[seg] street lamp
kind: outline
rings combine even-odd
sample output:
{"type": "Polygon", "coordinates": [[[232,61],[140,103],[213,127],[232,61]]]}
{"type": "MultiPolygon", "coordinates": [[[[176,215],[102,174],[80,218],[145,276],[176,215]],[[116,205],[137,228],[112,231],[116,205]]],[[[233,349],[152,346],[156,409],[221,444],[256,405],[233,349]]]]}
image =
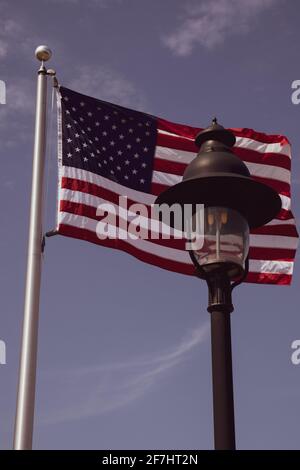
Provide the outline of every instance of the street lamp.
{"type": "Polygon", "coordinates": [[[234,409],[233,392],[230,314],[233,310],[231,295],[233,288],[244,280],[248,271],[249,229],[264,225],[274,218],[281,209],[281,200],[278,194],[270,187],[252,178],[247,167],[242,160],[233,153],[232,148],[236,140],[232,132],[223,128],[214,118],[211,126],[199,133],[194,141],[199,149],[198,155],[186,168],[182,181],[161,193],[156,200],[156,204],[180,204],[184,212],[184,205],[193,205],[193,218],[197,217],[197,204],[204,205],[204,225],[203,244],[200,249],[192,246],[189,252],[194,265],[197,276],[207,282],[209,294],[208,311],[211,315],[211,330],[214,430],[215,449],[235,449],[234,409]]]}

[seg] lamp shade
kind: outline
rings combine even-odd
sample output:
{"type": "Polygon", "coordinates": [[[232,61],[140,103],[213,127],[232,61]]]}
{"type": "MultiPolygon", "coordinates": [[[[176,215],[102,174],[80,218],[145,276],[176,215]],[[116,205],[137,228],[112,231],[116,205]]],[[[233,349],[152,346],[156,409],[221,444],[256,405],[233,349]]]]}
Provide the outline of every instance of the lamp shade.
{"type": "Polygon", "coordinates": [[[158,196],[155,203],[159,205],[166,204],[170,206],[176,203],[182,206],[186,204],[193,205],[202,204],[206,207],[222,207],[236,211],[245,218],[250,228],[258,227],[267,223],[277,215],[281,208],[281,200],[277,192],[267,185],[257,181],[252,178],[246,165],[231,149],[235,142],[235,137],[233,133],[221,126],[214,120],[211,126],[199,133],[195,140],[196,145],[200,147],[198,155],[188,166],[185,171],[181,182],[169,188],[158,196]]]}

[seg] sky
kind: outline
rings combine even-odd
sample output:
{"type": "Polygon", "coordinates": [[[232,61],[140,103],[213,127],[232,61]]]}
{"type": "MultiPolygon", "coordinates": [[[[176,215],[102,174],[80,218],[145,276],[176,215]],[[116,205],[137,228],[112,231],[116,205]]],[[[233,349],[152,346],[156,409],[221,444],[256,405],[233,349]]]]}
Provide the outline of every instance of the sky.
{"type": "MultiPolygon", "coordinates": [[[[262,132],[287,135],[292,145],[292,190],[294,215],[300,221],[300,131],[300,106],[291,103],[292,81],[300,79],[299,56],[300,32],[299,25],[300,3],[296,0],[84,0],[1,0],[0,5],[0,79],[6,83],[6,104],[0,104],[0,212],[1,216],[0,233],[0,339],[6,343],[6,365],[0,365],[0,449],[12,448],[23,307],[34,128],[36,73],[39,66],[33,52],[38,45],[47,44],[54,53],[47,66],[56,70],[59,83],[82,93],[156,115],[174,121],[205,128],[215,115],[224,127],[248,127],[262,132]]],[[[58,236],[47,240],[43,263],[34,439],[33,449],[213,449],[210,333],[206,286],[204,282],[147,265],[124,253],[73,239],[58,236]]],[[[243,284],[233,292],[235,310],[232,314],[232,338],[237,448],[242,449],[299,449],[300,389],[300,367],[291,363],[291,343],[300,338],[299,256],[297,260],[291,287],[243,284]]],[[[46,232],[55,226],[57,170],[56,137],[56,112],[51,103],[51,83],[49,79],[46,182],[44,227],[46,232]]]]}

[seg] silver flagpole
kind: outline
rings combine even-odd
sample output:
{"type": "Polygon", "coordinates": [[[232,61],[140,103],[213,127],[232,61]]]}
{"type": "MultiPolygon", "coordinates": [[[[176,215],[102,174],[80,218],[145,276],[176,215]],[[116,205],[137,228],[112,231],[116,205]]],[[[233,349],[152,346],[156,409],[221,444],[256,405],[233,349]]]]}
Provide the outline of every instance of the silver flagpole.
{"type": "Polygon", "coordinates": [[[42,63],[38,72],[36,110],[35,133],[33,160],[32,185],[29,233],[27,267],[23,324],[22,340],[16,414],[14,436],[14,450],[32,449],[34,411],[38,333],[39,306],[42,250],[42,220],[45,155],[46,133],[47,74],[44,62],[50,59],[52,52],[47,46],[39,46],[35,52],[36,58],[42,63]]]}

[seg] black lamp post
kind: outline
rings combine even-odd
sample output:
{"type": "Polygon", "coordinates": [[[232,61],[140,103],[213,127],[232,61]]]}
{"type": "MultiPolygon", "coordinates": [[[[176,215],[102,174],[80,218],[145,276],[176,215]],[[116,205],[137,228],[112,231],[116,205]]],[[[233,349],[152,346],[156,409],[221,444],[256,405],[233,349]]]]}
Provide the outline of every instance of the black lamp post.
{"type": "Polygon", "coordinates": [[[281,208],[281,200],[278,194],[270,187],[252,178],[246,165],[230,149],[235,143],[235,135],[230,131],[225,129],[214,119],[211,126],[199,133],[195,140],[200,152],[186,169],[181,182],[169,188],[158,196],[155,204],[166,204],[170,206],[176,203],[181,205],[184,211],[184,205],[188,204],[194,207],[198,204],[204,204],[204,242],[201,249],[191,249],[190,255],[195,267],[196,275],[207,282],[209,294],[208,309],[211,315],[211,329],[213,396],[215,449],[235,449],[234,409],[233,392],[230,314],[233,310],[231,295],[232,289],[246,277],[248,270],[249,229],[264,225],[274,218],[281,208]]]}

